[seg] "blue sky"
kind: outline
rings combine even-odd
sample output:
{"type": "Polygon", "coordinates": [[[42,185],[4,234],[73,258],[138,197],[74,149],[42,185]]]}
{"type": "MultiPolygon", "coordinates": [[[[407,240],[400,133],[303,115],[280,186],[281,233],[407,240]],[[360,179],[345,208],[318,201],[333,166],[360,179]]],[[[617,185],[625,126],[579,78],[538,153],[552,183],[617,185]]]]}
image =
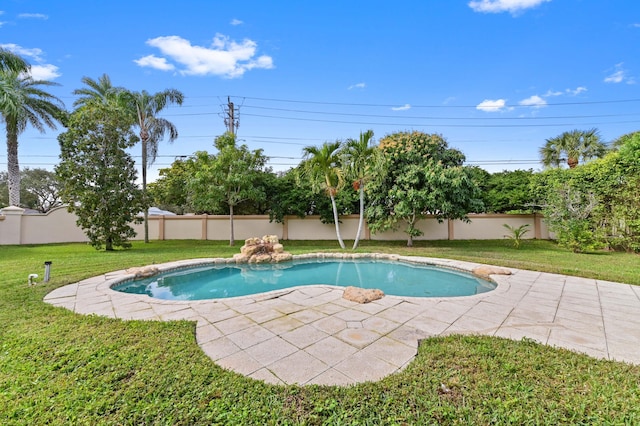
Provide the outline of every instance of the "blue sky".
{"type": "MultiPolygon", "coordinates": [[[[202,150],[213,152],[213,139],[225,131],[222,112],[229,96],[239,110],[238,139],[252,149],[263,148],[274,170],[285,170],[299,162],[303,146],[354,137],[371,128],[377,140],[393,132],[411,130],[442,134],[452,147],[462,150],[468,163],[493,171],[540,168],[538,151],[547,139],[573,129],[597,128],[606,142],[640,128],[640,2],[629,0],[523,0],[305,1],[74,1],[4,0],[0,5],[0,45],[21,54],[32,63],[34,77],[55,81],[62,86],[49,90],[72,108],[73,90],[82,87],[81,78],[108,74],[115,85],[152,92],[174,87],[185,94],[184,106],[168,108],[163,115],[177,126],[180,136],[173,144],[161,143],[158,159],[148,175],[154,180],[160,167],[168,167],[175,158],[202,150]]],[[[58,160],[57,130],[41,134],[29,128],[19,139],[20,166],[52,169],[58,160]]],[[[6,152],[0,150],[0,170],[6,170],[6,152]]]]}

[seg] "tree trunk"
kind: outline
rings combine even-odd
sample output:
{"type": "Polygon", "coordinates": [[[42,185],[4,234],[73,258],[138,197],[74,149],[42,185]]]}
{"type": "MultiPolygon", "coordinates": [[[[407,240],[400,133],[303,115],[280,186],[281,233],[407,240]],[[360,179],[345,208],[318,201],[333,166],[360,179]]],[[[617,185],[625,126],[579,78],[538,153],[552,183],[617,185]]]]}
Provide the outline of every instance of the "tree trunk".
{"type": "Polygon", "coordinates": [[[145,130],[141,130],[140,134],[142,147],[142,188],[143,196],[145,201],[144,206],[144,213],[143,211],[144,219],[144,242],[149,243],[148,216],[148,210],[146,185],[147,171],[147,150],[148,134],[145,130]]]}
{"type": "Polygon", "coordinates": [[[411,219],[408,223],[408,236],[407,247],[413,247],[413,236],[415,227],[416,217],[415,212],[411,215],[411,219]]]}
{"type": "Polygon", "coordinates": [[[330,198],[332,203],[333,212],[337,238],[341,248],[345,250],[345,245],[343,241],[340,233],[338,216],[337,207],[333,194],[330,194],[330,198]]]}
{"type": "Polygon", "coordinates": [[[355,250],[358,246],[364,222],[364,185],[360,182],[359,190],[360,200],[360,212],[358,228],[353,247],[352,249],[355,250]]]}
{"type": "Polygon", "coordinates": [[[17,129],[7,123],[6,125],[7,129],[6,131],[7,135],[7,162],[8,180],[9,202],[9,206],[20,206],[20,171],[18,157],[18,140],[17,129]]]}
{"type": "Polygon", "coordinates": [[[229,204],[230,214],[230,246],[234,246],[235,242],[234,235],[234,212],[233,205],[229,204]]]}

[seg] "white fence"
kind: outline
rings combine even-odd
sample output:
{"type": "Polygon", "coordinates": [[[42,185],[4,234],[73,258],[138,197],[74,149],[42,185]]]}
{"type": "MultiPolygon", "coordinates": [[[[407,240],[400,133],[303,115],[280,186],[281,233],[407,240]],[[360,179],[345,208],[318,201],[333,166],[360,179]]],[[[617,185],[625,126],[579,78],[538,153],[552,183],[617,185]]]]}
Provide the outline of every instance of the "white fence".
{"type": "MultiPolygon", "coordinates": [[[[8,207],[0,210],[0,245],[39,244],[65,242],[84,242],[88,240],[82,229],[77,226],[75,214],[68,212],[64,206],[43,214],[25,214],[23,209],[15,207],[8,207]]],[[[455,220],[438,223],[437,219],[429,217],[417,223],[424,234],[414,240],[450,240],[503,239],[508,232],[502,225],[506,224],[516,227],[526,224],[530,225],[525,238],[550,239],[549,231],[540,215],[522,215],[479,214],[470,216],[471,223],[455,220]]],[[[284,240],[336,240],[335,226],[331,224],[323,224],[316,215],[303,218],[294,216],[286,217],[284,223],[269,222],[269,217],[261,215],[234,216],[235,239],[240,241],[254,236],[275,235],[284,240]]],[[[206,240],[229,240],[230,234],[229,217],[224,215],[186,215],[182,216],[149,216],[149,238],[155,240],[189,239],[206,240]]],[[[344,239],[354,239],[357,231],[358,215],[341,216],[341,232],[344,239]]],[[[405,240],[407,237],[400,226],[398,231],[372,234],[366,226],[363,240],[405,240]]],[[[137,239],[143,239],[143,224],[133,226],[137,232],[137,239]]]]}

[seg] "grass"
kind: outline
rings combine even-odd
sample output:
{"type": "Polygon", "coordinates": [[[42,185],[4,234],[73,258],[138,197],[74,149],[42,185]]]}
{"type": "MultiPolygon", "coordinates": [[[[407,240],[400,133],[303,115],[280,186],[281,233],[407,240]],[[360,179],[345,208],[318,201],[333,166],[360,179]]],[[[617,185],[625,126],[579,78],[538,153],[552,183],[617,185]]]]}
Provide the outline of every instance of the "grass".
{"type": "MultiPolygon", "coordinates": [[[[514,341],[489,337],[453,336],[423,340],[416,359],[408,368],[381,381],[344,388],[317,386],[272,386],[219,368],[197,347],[193,322],[124,321],[81,315],[45,304],[41,298],[54,288],[98,274],[122,268],[196,257],[228,257],[240,250],[218,242],[196,241],[156,241],[146,244],[135,242],[132,251],[99,252],[84,244],[24,246],[0,246],[0,424],[88,424],[310,424],[640,424],[640,367],[597,359],[528,341],[514,341]],[[52,260],[52,281],[32,287],[26,286],[28,273],[42,273],[44,260],[52,260]]],[[[365,242],[359,251],[442,257],[640,284],[640,266],[637,255],[621,253],[573,254],[545,241],[524,241],[519,251],[512,248],[509,241],[459,241],[417,242],[415,248],[407,249],[402,242],[365,242]]],[[[292,252],[337,251],[335,242],[285,241],[285,248],[292,252]]]]}

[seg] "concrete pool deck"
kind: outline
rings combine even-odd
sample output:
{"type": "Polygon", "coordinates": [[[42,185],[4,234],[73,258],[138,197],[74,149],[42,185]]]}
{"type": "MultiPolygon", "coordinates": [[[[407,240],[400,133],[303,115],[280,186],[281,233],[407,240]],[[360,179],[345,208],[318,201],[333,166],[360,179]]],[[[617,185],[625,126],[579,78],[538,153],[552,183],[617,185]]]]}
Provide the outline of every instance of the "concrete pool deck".
{"type": "MultiPolygon", "coordinates": [[[[126,320],[188,320],[196,322],[196,339],[199,346],[218,365],[253,378],[276,384],[312,384],[345,385],[377,380],[402,369],[415,358],[420,339],[451,334],[479,334],[519,340],[526,337],[548,345],[569,349],[599,358],[640,364],[640,286],[508,268],[513,275],[492,275],[498,286],[494,291],[472,296],[443,298],[420,298],[389,296],[363,305],[342,299],[343,288],[323,285],[301,287],[242,297],[195,301],[171,301],[113,291],[111,285],[133,276],[125,271],[115,271],[52,290],[44,299],[47,303],[83,314],[92,314],[126,320]]],[[[480,264],[442,259],[403,256],[375,255],[381,257],[443,266],[469,271],[480,264]]],[[[162,270],[209,262],[226,263],[228,259],[195,259],[156,265],[162,270]]]]}

